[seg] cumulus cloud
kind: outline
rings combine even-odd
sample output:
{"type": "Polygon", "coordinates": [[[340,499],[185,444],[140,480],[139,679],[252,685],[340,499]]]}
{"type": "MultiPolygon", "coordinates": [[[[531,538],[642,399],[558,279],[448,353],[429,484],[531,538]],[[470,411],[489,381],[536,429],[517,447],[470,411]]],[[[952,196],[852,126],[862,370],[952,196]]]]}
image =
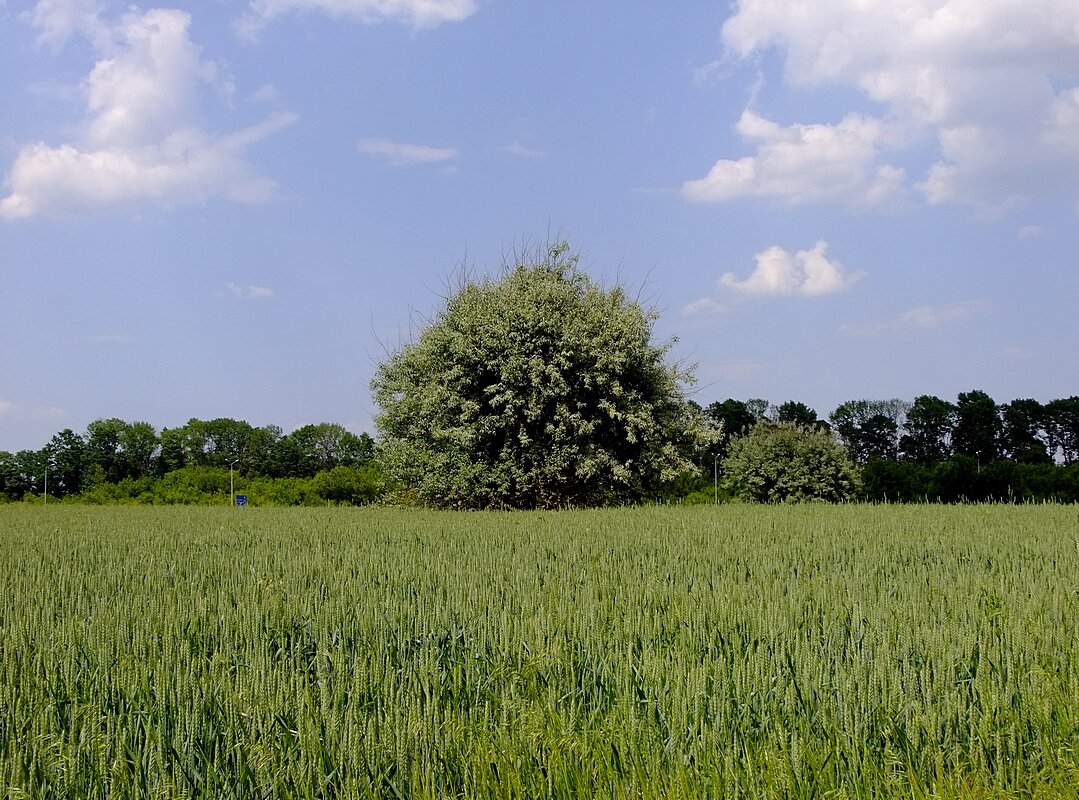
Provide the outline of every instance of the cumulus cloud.
{"type": "Polygon", "coordinates": [[[820,124],[781,126],[747,109],[735,127],[743,139],[756,145],[756,155],[733,160],[720,159],[703,179],[687,181],[683,186],[683,196],[692,201],[723,201],[745,196],[771,197],[795,203],[829,200],[847,200],[862,204],[876,204],[895,194],[903,186],[903,169],[879,162],[879,148],[886,127],[879,121],[859,114],[851,114],[835,125],[820,124]]]}
{"type": "Polygon", "coordinates": [[[901,313],[892,319],[874,323],[852,324],[844,324],[838,329],[840,334],[854,337],[869,338],[888,337],[930,331],[964,321],[972,317],[986,312],[989,308],[987,303],[979,301],[964,301],[937,306],[920,306],[901,313]]]}
{"type": "Polygon", "coordinates": [[[256,174],[245,161],[245,151],[256,142],[296,121],[295,115],[279,111],[258,124],[227,134],[208,133],[196,124],[202,91],[209,85],[227,93],[231,88],[213,62],[205,60],[189,36],[190,15],[176,9],[131,10],[110,24],[97,17],[92,3],[77,1],[42,0],[32,18],[46,40],[56,43],[77,34],[86,38],[100,56],[82,85],[86,112],[77,141],[55,145],[39,142],[23,145],[5,181],[11,192],[0,201],[0,216],[11,219],[49,213],[76,213],[149,202],[167,206],[201,201],[219,195],[238,202],[259,202],[272,195],[274,182],[256,174]]]}
{"type": "Polygon", "coordinates": [[[360,151],[366,154],[382,158],[397,166],[420,164],[444,163],[455,160],[459,154],[455,148],[437,147],[421,144],[405,143],[382,138],[367,138],[361,140],[358,144],[360,151]]]}
{"type": "Polygon", "coordinates": [[[825,254],[828,246],[824,240],[817,242],[812,249],[791,253],[779,246],[774,246],[756,255],[756,267],[746,279],[740,279],[733,273],[727,272],[719,279],[721,285],[747,295],[770,296],[800,296],[811,297],[837,293],[849,290],[864,274],[860,272],[847,272],[839,261],[828,259],[825,254]]]}
{"type": "Polygon", "coordinates": [[[368,24],[392,21],[404,23],[415,29],[430,29],[445,23],[462,21],[475,13],[478,8],[477,0],[252,0],[246,13],[236,24],[237,31],[245,37],[255,37],[265,24],[280,16],[296,12],[320,12],[335,18],[349,19],[368,24]]]}
{"type": "Polygon", "coordinates": [[[0,419],[12,413],[15,409],[15,404],[12,402],[3,398],[0,398],[0,419]]]}
{"type": "Polygon", "coordinates": [[[846,199],[861,203],[874,196],[871,186],[890,193],[908,178],[927,202],[1006,207],[1041,192],[1072,186],[1079,174],[1079,5],[1072,0],[900,0],[882,4],[851,0],[741,0],[721,32],[729,56],[748,59],[773,48],[783,53],[785,79],[792,87],[853,89],[881,110],[872,116],[849,113],[838,126],[812,122],[780,128],[739,123],[738,130],[756,154],[719,160],[706,178],[687,182],[683,191],[689,199],[723,201],[746,195],[772,196],[792,201],[846,199]],[[828,142],[841,140],[850,151],[840,162],[828,159],[828,142]],[[830,192],[822,179],[825,168],[835,171],[844,182],[830,192]],[[790,157],[782,161],[779,145],[790,157]]]}

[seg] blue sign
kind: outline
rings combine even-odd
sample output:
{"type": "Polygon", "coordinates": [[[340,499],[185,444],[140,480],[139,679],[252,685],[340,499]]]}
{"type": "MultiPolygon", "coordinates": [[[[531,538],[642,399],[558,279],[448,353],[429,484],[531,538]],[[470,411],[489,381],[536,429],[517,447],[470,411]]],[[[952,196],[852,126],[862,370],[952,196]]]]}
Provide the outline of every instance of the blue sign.
{"type": "Polygon", "coordinates": [[[235,504],[238,506],[246,506],[247,502],[247,495],[239,494],[235,496],[235,504]]]}

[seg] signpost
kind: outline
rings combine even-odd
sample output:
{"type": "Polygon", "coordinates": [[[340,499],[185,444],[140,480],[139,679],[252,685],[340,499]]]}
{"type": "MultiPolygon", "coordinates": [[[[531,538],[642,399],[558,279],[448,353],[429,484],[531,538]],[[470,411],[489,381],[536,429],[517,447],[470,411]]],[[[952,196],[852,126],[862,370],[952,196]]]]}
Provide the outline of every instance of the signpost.
{"type": "Polygon", "coordinates": [[[247,502],[247,497],[243,494],[236,494],[235,497],[235,506],[246,506],[247,502]]]}

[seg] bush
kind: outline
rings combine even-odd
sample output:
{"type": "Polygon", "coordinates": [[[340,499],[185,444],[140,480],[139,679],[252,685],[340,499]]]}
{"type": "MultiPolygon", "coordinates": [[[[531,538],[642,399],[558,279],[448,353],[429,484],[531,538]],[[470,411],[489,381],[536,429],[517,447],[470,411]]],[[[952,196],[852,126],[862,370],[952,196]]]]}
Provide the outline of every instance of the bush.
{"type": "Polygon", "coordinates": [[[380,498],[386,491],[385,482],[380,471],[374,466],[354,467],[339,466],[330,470],[319,472],[310,482],[310,490],[312,494],[329,503],[340,505],[363,505],[371,503],[380,498]]]}
{"type": "Polygon", "coordinates": [[[779,502],[815,500],[840,501],[852,499],[859,488],[859,472],[843,447],[837,443],[831,433],[817,428],[804,428],[796,425],[761,421],[746,436],[733,440],[729,454],[723,463],[726,487],[738,498],[759,502],[779,502]]]}

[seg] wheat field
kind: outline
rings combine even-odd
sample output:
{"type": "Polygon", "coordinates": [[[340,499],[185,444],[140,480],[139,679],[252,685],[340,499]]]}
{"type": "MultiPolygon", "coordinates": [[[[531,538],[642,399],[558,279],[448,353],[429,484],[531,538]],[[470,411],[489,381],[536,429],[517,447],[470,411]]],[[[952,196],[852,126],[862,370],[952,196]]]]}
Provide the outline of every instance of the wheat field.
{"type": "Polygon", "coordinates": [[[0,796],[7,798],[786,798],[917,798],[1074,797],[1079,777],[1079,511],[1075,506],[730,506],[504,514],[378,509],[119,508],[0,506],[0,796]]]}

